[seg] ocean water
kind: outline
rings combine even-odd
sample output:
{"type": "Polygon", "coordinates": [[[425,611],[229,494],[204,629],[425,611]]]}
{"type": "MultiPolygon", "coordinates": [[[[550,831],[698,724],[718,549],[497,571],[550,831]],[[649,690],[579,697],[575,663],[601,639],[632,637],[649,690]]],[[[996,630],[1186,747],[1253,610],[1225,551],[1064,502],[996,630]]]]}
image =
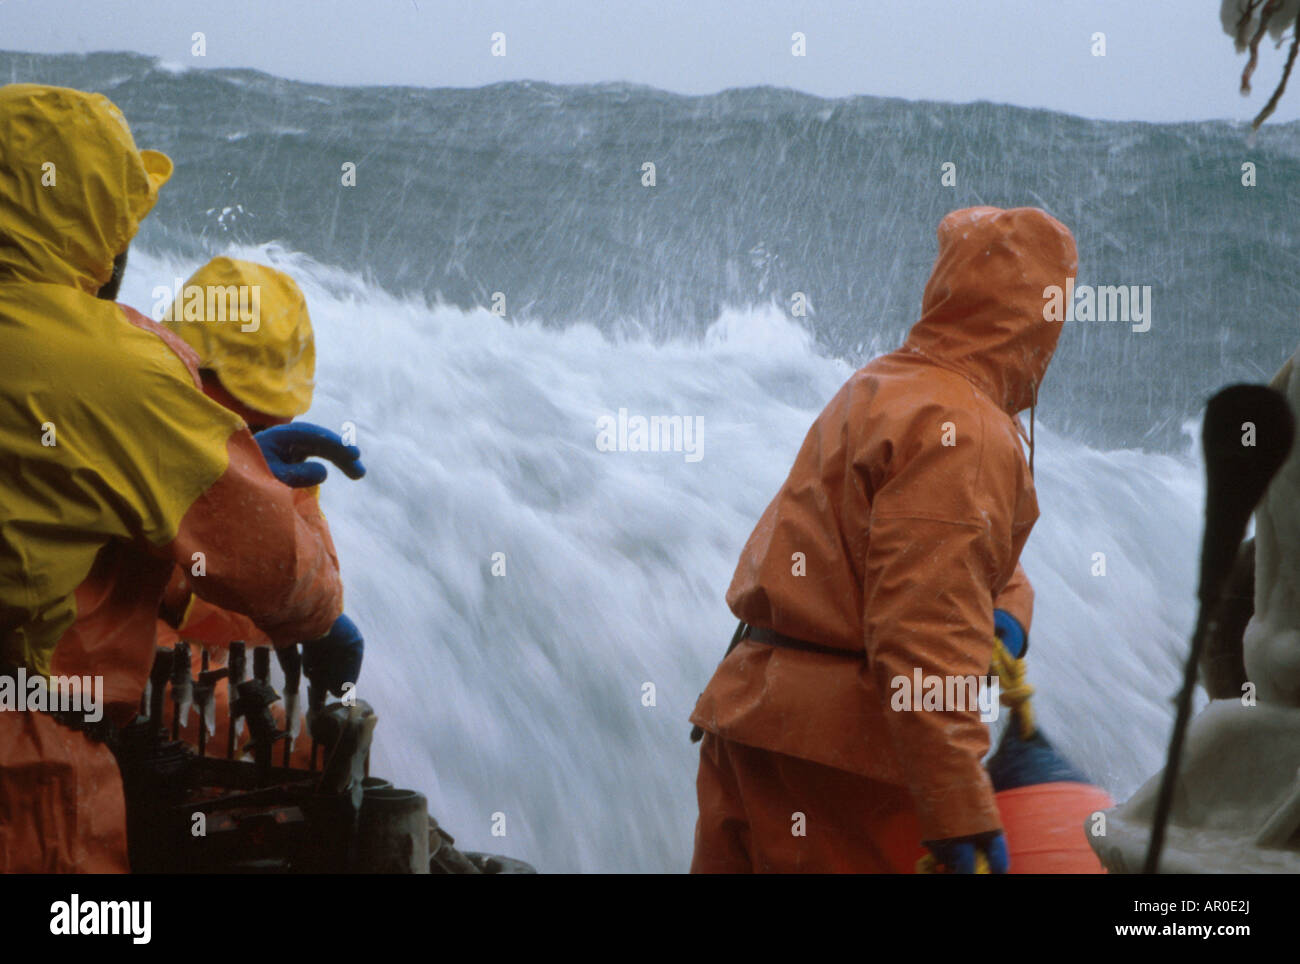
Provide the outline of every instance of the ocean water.
{"type": "Polygon", "coordinates": [[[1153,327],[1067,325],[1039,408],[1036,465],[1041,513],[1023,560],[1038,593],[1029,672],[1044,730],[1096,781],[1122,799],[1161,765],[1193,609],[1202,472],[1184,428],[1210,393],[1232,379],[1267,377],[1295,346],[1294,283],[1285,256],[1297,201],[1283,189],[1300,160],[1296,127],[1268,128],[1250,153],[1241,130],[1222,124],[1114,124],[984,104],[963,107],[861,98],[831,102],[783,90],[748,90],[695,99],[621,85],[570,88],[518,83],[474,90],[345,89],[299,84],[245,71],[177,72],[132,54],[58,57],[0,54],[0,77],[102,89],[124,108],[141,144],[171,152],[178,172],[134,247],[122,299],[148,311],[156,295],[218,252],[267,261],[292,273],[308,295],[320,354],[312,422],[355,429],[370,474],[354,483],[334,471],[322,494],[344,570],[348,610],[368,638],[361,692],[380,712],[373,771],[420,790],[461,847],[511,854],[548,871],[684,871],[691,857],[696,756],[686,719],[735,625],[722,599],[739,551],[817,413],[859,363],[896,345],[916,312],[942,213],[972,203],[1045,205],[1077,232],[1082,282],[1153,285],[1153,327]],[[701,419],[698,453],[601,451],[598,421],[619,412],[701,419]],[[939,188],[938,164],[955,159],[959,188],[939,188]],[[811,317],[790,317],[791,292],[809,294],[811,317]],[[1240,186],[1240,162],[1257,161],[1259,187],[1240,186]],[[340,164],[357,163],[357,188],[339,186],[340,164]],[[656,161],[658,186],[641,187],[640,164],[656,161]],[[495,291],[505,295],[505,317],[490,312],[495,291]]]}

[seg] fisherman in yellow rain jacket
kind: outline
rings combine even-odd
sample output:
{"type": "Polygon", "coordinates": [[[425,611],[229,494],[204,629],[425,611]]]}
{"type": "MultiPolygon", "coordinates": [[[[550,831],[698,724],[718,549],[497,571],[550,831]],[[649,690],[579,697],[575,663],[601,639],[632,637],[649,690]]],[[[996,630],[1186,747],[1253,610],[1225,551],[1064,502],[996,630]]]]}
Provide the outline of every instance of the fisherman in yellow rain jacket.
{"type": "MultiPolygon", "coordinates": [[[[167,156],[137,148],[121,112],[104,96],[24,83],[0,88],[0,384],[0,872],[126,871],[125,814],[120,776],[109,749],[88,731],[96,712],[71,720],[45,711],[44,701],[28,702],[52,673],[100,680],[104,721],[123,722],[136,713],[153,656],[158,605],[172,570],[203,555],[206,575],[192,579],[194,593],[245,614],[277,644],[323,637],[342,613],[341,582],[323,530],[296,511],[294,492],[281,481],[304,467],[285,463],[316,453],[275,436],[257,441],[241,419],[201,393],[194,354],[184,343],[142,315],[112,301],[129,244],[172,170],[167,156]]],[[[324,454],[346,460],[360,453],[327,449],[324,454]]]]}

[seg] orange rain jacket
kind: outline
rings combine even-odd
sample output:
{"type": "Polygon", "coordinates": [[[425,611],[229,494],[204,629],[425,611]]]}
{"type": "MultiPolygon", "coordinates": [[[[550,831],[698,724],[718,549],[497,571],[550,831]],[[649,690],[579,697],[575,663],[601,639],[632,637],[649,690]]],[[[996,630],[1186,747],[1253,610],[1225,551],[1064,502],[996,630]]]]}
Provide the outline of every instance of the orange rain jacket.
{"type": "MultiPolygon", "coordinates": [[[[0,379],[0,662],[25,667],[28,673],[102,676],[107,717],[123,722],[137,711],[153,657],[158,606],[172,568],[204,558],[207,574],[194,580],[195,592],[218,605],[245,613],[276,643],[322,636],[341,612],[341,583],[322,532],[295,510],[293,491],[274,479],[244,422],[199,392],[194,354],[174,336],[130,309],[95,298],[171,172],[166,156],[138,150],[122,115],[107,98],[66,89],[22,84],[0,88],[0,379]]],[[[125,822],[120,779],[109,749],[37,712],[0,712],[0,872],[125,871],[125,822]]]]}
{"type": "Polygon", "coordinates": [[[991,665],[995,599],[1028,626],[1032,594],[1017,561],[1038,511],[1016,414],[1032,405],[1060,334],[1060,323],[1044,320],[1045,289],[1074,275],[1078,261],[1073,238],[1064,226],[1040,210],[981,208],[952,211],[938,226],[938,256],[923,297],[922,314],[901,349],[875,359],[851,377],[814,423],[782,488],[765,511],[743,551],[726,598],[734,614],[749,624],[844,650],[847,658],[744,641],[721,663],[694,710],[691,721],[720,737],[910,789],[925,841],[996,830],[1000,824],[991,784],[981,764],[989,738],[977,711],[894,711],[891,706],[896,678],[984,675],[991,665]]]}

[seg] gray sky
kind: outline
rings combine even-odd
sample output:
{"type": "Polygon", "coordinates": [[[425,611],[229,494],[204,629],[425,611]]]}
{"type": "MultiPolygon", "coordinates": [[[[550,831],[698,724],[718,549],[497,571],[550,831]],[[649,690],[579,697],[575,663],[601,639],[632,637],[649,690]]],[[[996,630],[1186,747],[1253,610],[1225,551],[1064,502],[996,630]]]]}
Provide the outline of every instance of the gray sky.
{"type": "MultiPolygon", "coordinates": [[[[1218,0],[643,0],[35,0],[0,0],[0,48],[33,52],[139,51],[188,67],[254,67],[280,76],[337,84],[407,84],[423,86],[477,86],[502,80],[533,79],[562,83],[626,80],[686,93],[707,93],[730,87],[772,84],[830,96],[862,94],[948,101],[991,100],[1103,118],[1161,120],[1220,118],[1247,120],[1264,104],[1279,76],[1285,52],[1267,44],[1250,99],[1236,92],[1243,60],[1219,25],[1218,0]],[[506,33],[506,57],[491,57],[490,36],[495,30],[506,33]],[[791,56],[791,33],[807,35],[807,57],[791,56]],[[191,56],[191,34],[206,33],[206,57],[191,56]],[[1106,33],[1106,57],[1091,56],[1092,34],[1106,33]]],[[[1300,118],[1299,76],[1273,121],[1300,118]]]]}

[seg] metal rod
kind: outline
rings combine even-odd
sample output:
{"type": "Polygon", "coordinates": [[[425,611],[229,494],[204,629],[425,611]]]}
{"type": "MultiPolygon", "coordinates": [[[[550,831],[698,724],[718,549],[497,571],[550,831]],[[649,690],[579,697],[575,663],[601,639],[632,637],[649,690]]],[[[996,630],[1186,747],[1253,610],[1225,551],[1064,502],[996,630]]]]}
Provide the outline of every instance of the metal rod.
{"type": "MultiPolygon", "coordinates": [[[[204,705],[199,706],[198,754],[201,759],[206,756],[207,730],[206,709],[206,700],[204,705]]],[[[204,648],[201,653],[201,668],[200,681],[209,670],[210,659],[208,650],[204,648]]]]}
{"type": "Polygon", "coordinates": [[[229,674],[227,678],[228,688],[228,732],[227,759],[235,759],[236,725],[238,713],[238,683],[242,681],[245,667],[245,641],[231,641],[228,658],[229,674]]]}

